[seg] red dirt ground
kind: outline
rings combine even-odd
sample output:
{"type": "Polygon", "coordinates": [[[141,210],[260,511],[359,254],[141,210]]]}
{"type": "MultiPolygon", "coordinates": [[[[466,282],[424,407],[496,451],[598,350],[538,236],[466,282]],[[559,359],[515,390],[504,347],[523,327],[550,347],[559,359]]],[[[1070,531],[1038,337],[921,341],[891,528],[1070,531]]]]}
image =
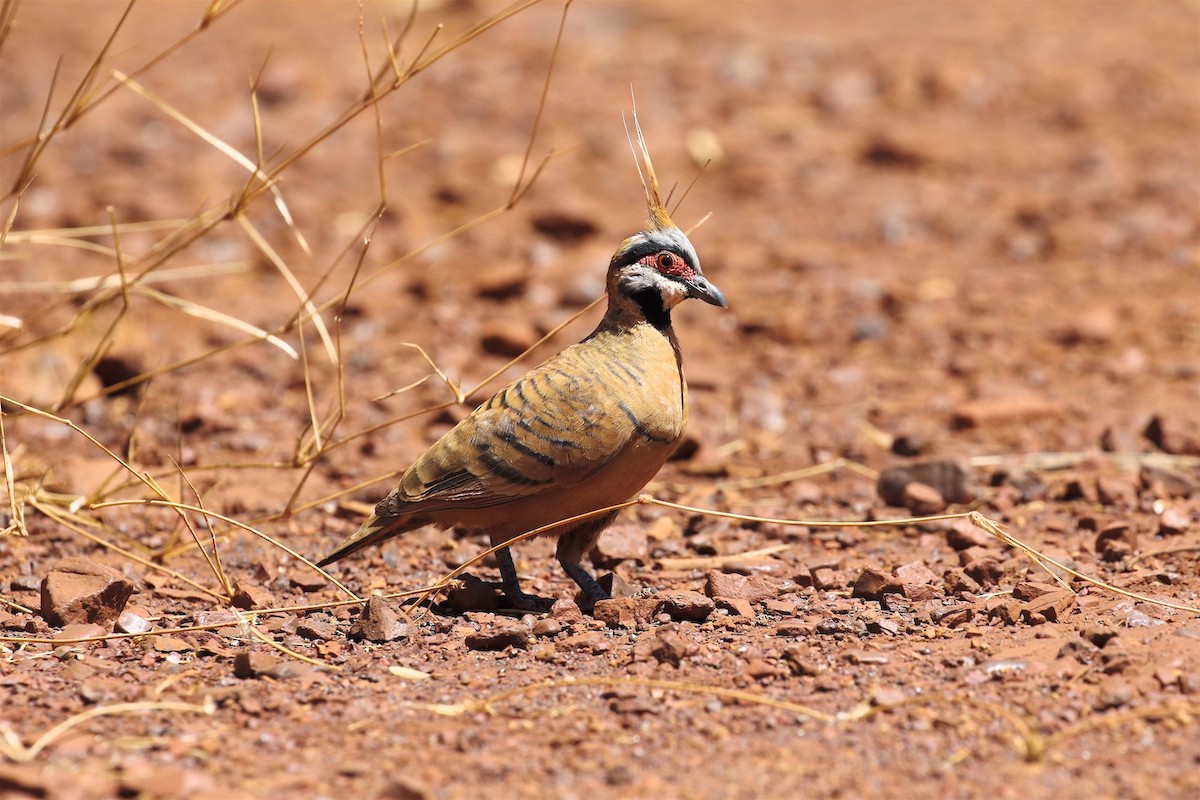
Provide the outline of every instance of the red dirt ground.
{"type": "MultiPolygon", "coordinates": [[[[571,6],[526,180],[546,153],[557,153],[511,210],[481,219],[507,203],[529,141],[563,6],[538,3],[464,44],[322,139],[367,87],[357,4],[249,2],[235,7],[135,77],[148,96],[121,86],[52,138],[22,175],[49,94],[51,126],[118,21],[121,4],[23,2],[0,49],[0,189],[23,188],[0,261],[0,394],[70,421],[76,428],[5,402],[4,430],[17,503],[4,496],[0,542],[0,795],[19,797],[1197,797],[1200,789],[1200,156],[1200,10],[1194,2],[872,3],[579,2],[571,6]],[[222,567],[264,613],[242,623],[174,511],[132,504],[93,510],[91,502],[153,496],[80,431],[157,478],[167,495],[247,523],[311,558],[339,543],[414,457],[500,382],[443,411],[407,416],[455,398],[437,377],[381,400],[431,373],[412,343],[466,390],[600,295],[608,255],[645,215],[622,120],[632,85],[658,172],[678,198],[711,158],[674,217],[692,233],[706,273],[730,299],[730,311],[688,303],[675,314],[691,390],[690,448],[649,487],[656,497],[702,508],[794,520],[907,518],[924,490],[884,503],[869,472],[933,461],[964,468],[974,509],[1065,567],[1177,608],[1119,594],[1063,572],[1067,593],[1028,555],[958,520],[862,529],[745,522],[647,505],[625,512],[597,558],[636,594],[608,621],[560,609],[546,620],[485,609],[488,592],[430,612],[386,643],[357,639],[358,605],[299,561],[243,530],[187,513],[202,542],[215,530],[222,567]],[[78,643],[114,627],[58,629],[40,615],[40,581],[67,555],[115,566],[135,586],[128,608],[159,629],[207,625],[207,629],[78,643]],[[228,214],[249,173],[166,112],[167,105],[256,161],[255,79],[263,157],[312,253],[306,254],[266,194],[245,204],[246,227],[228,214]],[[345,389],[311,318],[296,329],[297,295],[248,230],[260,235],[319,305],[340,354],[345,389]],[[66,282],[118,273],[110,224],[167,222],[119,237],[129,293],[66,282]],[[276,333],[301,359],[225,323],[181,312],[174,297],[276,333]],[[76,715],[139,701],[190,705],[91,717],[29,752],[41,734],[76,715]],[[311,460],[308,372],[316,415],[346,412],[311,460]],[[207,229],[185,248],[171,245],[184,220],[212,209],[207,229]],[[867,468],[765,480],[840,458],[867,468]],[[361,232],[382,199],[386,209],[363,254],[361,232]],[[677,590],[726,596],[715,610],[693,594],[668,603],[677,590]],[[115,393],[120,380],[150,372],[153,379],[115,393]]],[[[485,548],[477,538],[420,530],[331,570],[361,596],[422,588],[485,548]]],[[[97,71],[101,91],[195,31],[207,3],[136,4],[97,71]]],[[[424,5],[404,42],[399,64],[435,53],[502,6],[454,1],[424,5]]],[[[545,540],[516,547],[527,590],[572,596],[545,540]]],[[[394,37],[409,14],[406,3],[366,3],[362,28],[373,70],[385,64],[380,19],[394,37]]],[[[506,380],[591,329],[594,309],[503,374],[506,380]]],[[[468,570],[495,581],[494,560],[468,570]]]]}

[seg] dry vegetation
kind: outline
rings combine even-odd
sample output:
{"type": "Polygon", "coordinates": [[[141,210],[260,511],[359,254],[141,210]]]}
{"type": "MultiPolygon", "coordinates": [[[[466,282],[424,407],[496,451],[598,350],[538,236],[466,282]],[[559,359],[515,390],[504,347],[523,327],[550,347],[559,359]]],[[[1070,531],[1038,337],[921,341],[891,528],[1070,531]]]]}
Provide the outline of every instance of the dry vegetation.
{"type": "MultiPolygon", "coordinates": [[[[1145,67],[1137,50],[1112,66],[1163,132],[1145,148],[1103,149],[1122,98],[1057,108],[1063,130],[1091,129],[1100,143],[1078,160],[1117,158],[1113,172],[1159,169],[1120,197],[1156,192],[1184,211],[1132,212],[1117,255],[1083,258],[1071,243],[1105,235],[1102,207],[1082,230],[1051,229],[1054,216],[1087,217],[1015,175],[1001,261],[1033,260],[1057,276],[937,273],[930,255],[959,244],[967,264],[978,246],[940,180],[1004,204],[1003,191],[970,172],[971,145],[933,145],[955,122],[881,132],[882,122],[909,119],[895,82],[887,115],[854,119],[869,94],[855,71],[823,66],[810,104],[834,120],[826,139],[808,111],[793,120],[768,86],[755,103],[758,147],[795,146],[786,130],[800,126],[822,159],[861,160],[889,176],[862,189],[879,197],[882,237],[829,223],[831,250],[782,203],[769,160],[729,166],[711,131],[748,122],[732,112],[658,145],[682,186],[707,161],[715,164],[683,207],[722,230],[708,242],[746,309],[720,331],[686,315],[680,325],[693,382],[695,452],[633,502],[629,527],[653,528],[649,552],[616,571],[654,592],[702,588],[709,570],[770,581],[745,616],[736,605],[695,621],[664,612],[614,625],[567,617],[494,656],[479,637],[512,629],[503,614],[436,606],[465,573],[492,569],[482,543],[428,533],[327,575],[308,559],[346,535],[419,449],[510,376],[588,329],[609,240],[638,219],[636,174],[620,137],[619,113],[632,78],[650,134],[689,127],[654,110],[665,79],[623,74],[593,48],[616,11],[534,4],[320,6],[270,39],[271,4],[85,6],[4,2],[0,10],[0,192],[0,442],[4,463],[0,577],[4,702],[0,756],[0,789],[34,796],[363,794],[463,796],[497,784],[513,794],[615,795],[930,794],[1179,792],[1197,788],[1197,453],[1197,277],[1196,159],[1161,160],[1179,131],[1196,130],[1197,105],[1166,110],[1195,73],[1145,67]],[[39,580],[67,555],[117,567],[137,588],[129,605],[152,629],[49,625],[40,615],[39,580]],[[975,499],[919,520],[877,500],[873,483],[907,434],[928,435],[945,416],[962,435],[935,434],[920,456],[966,464],[975,499]],[[408,628],[387,644],[347,638],[367,596],[382,597],[408,628]],[[996,343],[1075,293],[1088,307],[1017,350],[996,343]],[[926,562],[932,599],[904,584],[864,591],[863,571],[926,562]],[[589,116],[556,99],[592,60],[602,82],[589,116]],[[998,573],[950,588],[971,547],[987,552],[998,573]],[[870,261],[905,227],[919,242],[875,276],[870,261]],[[951,350],[942,379],[972,387],[929,394],[925,356],[951,350]],[[921,214],[888,211],[916,175],[928,181],[921,214]],[[850,338],[837,314],[866,297],[881,308],[850,338]],[[875,326],[910,324],[914,335],[872,351],[875,326]],[[1015,592],[1066,592],[1045,616],[1015,592]],[[774,185],[773,224],[743,186],[774,185]],[[503,765],[509,736],[541,766],[503,765]],[[1117,273],[1123,258],[1146,267],[1132,290],[1117,273]],[[797,296],[760,262],[816,287],[797,296]],[[859,755],[822,772],[818,763],[846,749],[859,755]],[[854,281],[829,275],[827,261],[850,263],[854,281]],[[772,230],[807,244],[763,246],[772,230]],[[402,761],[405,769],[381,775],[375,758],[402,761]],[[737,230],[758,241],[739,257],[737,230]],[[1157,748],[1160,768],[1132,763],[1157,748]],[[837,141],[862,137],[857,155],[837,141]],[[501,97],[505,114],[479,109],[501,97]]],[[[988,91],[989,74],[960,55],[929,67],[923,92],[961,111],[988,91]]],[[[731,51],[725,86],[682,72],[670,88],[737,100],[749,55],[731,51]]],[[[724,12],[705,4],[693,20],[671,5],[644,13],[651,33],[668,22],[711,37],[724,12]]],[[[525,565],[546,594],[564,591],[536,540],[525,565]]],[[[806,161],[813,201],[842,193],[837,175],[806,161]]],[[[1036,172],[1025,151],[1011,141],[991,169],[1036,172]]],[[[1073,92],[1068,70],[1047,55],[1040,68],[1073,92]]],[[[795,10],[767,5],[785,28],[795,10]]],[[[813,22],[838,34],[838,15],[813,22]]]]}

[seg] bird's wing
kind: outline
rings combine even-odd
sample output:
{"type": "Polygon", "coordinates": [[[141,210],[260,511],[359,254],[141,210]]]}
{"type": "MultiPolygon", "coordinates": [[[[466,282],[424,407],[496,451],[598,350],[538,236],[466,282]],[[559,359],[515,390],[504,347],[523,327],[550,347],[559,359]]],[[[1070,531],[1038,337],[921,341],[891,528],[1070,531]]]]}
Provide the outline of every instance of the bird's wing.
{"type": "Polygon", "coordinates": [[[679,403],[679,377],[675,370],[674,386],[647,385],[644,367],[604,352],[593,341],[570,347],[496,394],[432,446],[404,475],[398,487],[378,505],[376,514],[389,516],[452,508],[484,508],[582,483],[616,457],[634,437],[640,436],[669,446],[680,434],[683,422],[672,411],[679,403]],[[666,398],[654,396],[666,388],[666,398]]]}

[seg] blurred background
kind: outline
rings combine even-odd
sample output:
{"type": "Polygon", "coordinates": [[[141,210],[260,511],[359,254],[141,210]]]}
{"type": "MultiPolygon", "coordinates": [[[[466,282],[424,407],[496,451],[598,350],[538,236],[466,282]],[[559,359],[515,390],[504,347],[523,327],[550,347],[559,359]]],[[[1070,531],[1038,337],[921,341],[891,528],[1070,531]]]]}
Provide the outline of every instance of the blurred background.
{"type": "MultiPolygon", "coordinates": [[[[342,502],[378,500],[394,475],[492,390],[593,328],[602,311],[593,308],[542,345],[539,339],[601,296],[608,257],[646,214],[626,127],[633,101],[678,224],[692,232],[706,275],[726,293],[729,312],[687,303],[675,315],[691,392],[690,444],[656,487],[670,497],[730,507],[745,497],[713,489],[712,480],[753,478],[846,457],[879,470],[903,456],[983,460],[1058,451],[1200,453],[1200,52],[1195,2],[597,2],[511,6],[488,2],[352,2],[134,3],[106,2],[53,0],[0,6],[0,218],[9,226],[0,253],[0,395],[69,420],[186,499],[176,462],[211,509],[261,524],[311,556],[343,538],[362,515],[342,502]],[[279,201],[252,179],[247,163],[270,173],[279,201]],[[397,86],[384,46],[400,36],[397,86]]],[[[76,514],[84,499],[147,496],[147,489],[61,422],[25,412],[5,418],[17,495],[76,514]]],[[[777,516],[864,514],[879,504],[872,482],[848,476],[759,493],[739,509],[777,516]]],[[[115,509],[87,516],[131,548],[202,572],[203,564],[177,546],[178,521],[165,511],[115,509]]],[[[30,509],[27,540],[0,539],[0,574],[31,574],[84,546],[80,538],[30,509]]],[[[666,556],[759,547],[781,533],[723,525],[659,545],[666,556]]],[[[399,571],[355,574],[362,586],[414,586],[443,572],[443,534],[429,534],[399,571]]],[[[231,569],[284,562],[244,536],[227,543],[231,569]]],[[[830,767],[826,786],[874,788],[850,761],[830,767]]],[[[545,583],[554,570],[546,547],[523,568],[545,583]]],[[[768,778],[779,765],[770,748],[754,751],[768,778]]]]}

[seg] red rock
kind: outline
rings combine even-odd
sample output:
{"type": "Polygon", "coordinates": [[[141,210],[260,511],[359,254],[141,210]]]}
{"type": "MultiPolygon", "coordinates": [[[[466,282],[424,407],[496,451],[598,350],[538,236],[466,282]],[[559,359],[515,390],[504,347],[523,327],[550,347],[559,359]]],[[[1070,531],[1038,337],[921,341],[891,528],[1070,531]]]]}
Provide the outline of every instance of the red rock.
{"type": "Polygon", "coordinates": [[[745,598],[732,598],[717,596],[713,598],[716,607],[727,610],[732,615],[750,618],[756,616],[754,609],[749,600],[745,598]]]}
{"type": "Polygon", "coordinates": [[[635,593],[634,589],[618,574],[614,572],[609,572],[600,576],[597,580],[597,584],[611,597],[632,597],[635,593]]]}
{"type": "Polygon", "coordinates": [[[530,642],[530,631],[523,626],[509,624],[483,630],[471,634],[466,637],[466,644],[469,649],[483,651],[500,651],[510,647],[518,649],[527,649],[530,642]]]}
{"type": "Polygon", "coordinates": [[[765,599],[762,604],[764,610],[768,613],[783,617],[793,616],[797,610],[797,605],[794,601],[790,601],[774,599],[765,599]]]}
{"type": "Polygon", "coordinates": [[[797,645],[790,645],[783,650],[783,664],[793,676],[802,677],[814,677],[822,674],[827,668],[819,662],[814,654],[797,645]]]}
{"type": "Polygon", "coordinates": [[[102,627],[93,623],[74,623],[65,626],[55,634],[53,638],[62,640],[89,639],[105,635],[110,632],[107,628],[102,627]]]}
{"type": "Polygon", "coordinates": [[[541,335],[533,325],[526,320],[514,318],[493,319],[484,324],[481,335],[481,347],[487,353],[507,358],[512,358],[520,355],[534,345],[541,335]]]}
{"type": "Polygon", "coordinates": [[[667,516],[657,518],[650,524],[646,531],[648,539],[658,542],[670,540],[677,538],[679,534],[678,526],[673,518],[667,516]]]}
{"type": "Polygon", "coordinates": [[[153,637],[153,649],[158,652],[170,653],[190,651],[194,649],[191,643],[179,637],[167,635],[160,635],[153,637]]]}
{"type": "Polygon", "coordinates": [[[1012,591],[1012,597],[1019,601],[1029,601],[1034,600],[1048,594],[1061,590],[1058,585],[1042,582],[1026,581],[1017,584],[1012,591]]]}
{"type": "Polygon", "coordinates": [[[1047,417],[1056,417],[1062,414],[1063,408],[1058,404],[1041,398],[1029,397],[991,400],[979,400],[963,403],[953,412],[952,425],[958,429],[964,429],[984,427],[1022,422],[1047,417]]]}
{"type": "Polygon", "coordinates": [[[532,631],[533,635],[538,638],[556,636],[563,630],[562,624],[557,620],[551,617],[544,617],[536,621],[533,626],[532,631]]]}
{"type": "Polygon", "coordinates": [[[136,762],[125,766],[121,773],[120,782],[122,796],[137,797],[172,797],[179,796],[181,787],[186,784],[186,773],[181,769],[165,765],[158,765],[145,762],[136,762]]]}
{"type": "Polygon", "coordinates": [[[959,608],[951,611],[943,616],[938,620],[939,624],[943,625],[951,629],[956,628],[972,620],[974,616],[974,609],[970,608],[959,608]]]}
{"type": "Polygon", "coordinates": [[[899,582],[882,571],[869,567],[863,569],[855,580],[852,591],[852,596],[873,600],[878,600],[884,593],[898,593],[901,589],[899,582]]]}
{"type": "Polygon", "coordinates": [[[1065,327],[1059,330],[1056,335],[1060,342],[1068,346],[1084,344],[1102,345],[1111,341],[1117,332],[1118,320],[1116,312],[1109,306],[1097,306],[1078,311],[1065,327]]]}
{"type": "Polygon", "coordinates": [[[236,655],[234,661],[234,675],[239,678],[248,678],[255,677],[265,670],[273,667],[278,664],[279,659],[269,653],[243,651],[236,655]]]}
{"type": "Polygon", "coordinates": [[[1119,636],[1119,632],[1102,624],[1096,624],[1098,625],[1086,627],[1080,630],[1080,636],[1098,648],[1102,649],[1119,636]]]}
{"type": "Polygon", "coordinates": [[[670,663],[676,666],[695,650],[695,646],[687,641],[671,626],[662,626],[656,630],[650,651],[654,658],[661,663],[670,663]]]}
{"type": "Polygon", "coordinates": [[[1008,597],[995,597],[988,600],[985,605],[985,610],[989,619],[996,619],[1007,625],[1014,625],[1019,621],[1021,613],[1020,603],[1008,597]]]}
{"type": "Polygon", "coordinates": [[[979,591],[980,587],[976,581],[966,574],[964,570],[958,567],[945,570],[942,577],[943,586],[946,592],[950,594],[958,594],[964,592],[974,593],[979,591]]]}
{"type": "Polygon", "coordinates": [[[825,497],[826,493],[822,486],[814,481],[808,480],[800,480],[792,484],[791,489],[791,494],[793,502],[800,504],[815,504],[820,502],[825,497]]]}
{"type": "Polygon", "coordinates": [[[79,684],[79,694],[84,701],[91,704],[119,702],[129,687],[124,681],[116,678],[109,678],[98,676],[94,676],[82,680],[79,684]]]}
{"type": "Polygon", "coordinates": [[[1035,625],[1045,622],[1062,622],[1076,606],[1076,597],[1074,593],[1063,589],[1057,589],[1051,591],[1023,604],[1021,611],[1021,620],[1028,624],[1035,625]]]}
{"type": "Polygon", "coordinates": [[[901,585],[901,594],[907,599],[916,602],[923,602],[931,600],[937,597],[937,591],[933,586],[922,583],[905,583],[901,585]]]}
{"type": "Polygon", "coordinates": [[[51,625],[62,626],[74,623],[92,623],[110,627],[120,615],[133,591],[133,584],[117,570],[81,557],[71,557],[59,561],[43,579],[41,587],[41,614],[51,625]]]}
{"type": "Polygon", "coordinates": [[[560,242],[577,243],[595,234],[599,228],[589,212],[569,210],[558,206],[553,209],[535,212],[531,220],[534,229],[540,233],[560,242]]]}
{"type": "Polygon", "coordinates": [[[716,570],[708,571],[704,593],[713,598],[744,599],[755,602],[774,596],[778,593],[778,583],[769,578],[758,576],[750,577],[716,570]]]}
{"type": "Polygon", "coordinates": [[[904,488],[902,505],[916,516],[929,516],[942,513],[947,508],[947,502],[940,492],[934,487],[924,483],[914,481],[908,484],[904,488]]]}
{"type": "Polygon", "coordinates": [[[945,533],[948,545],[957,551],[962,551],[972,547],[993,548],[997,546],[998,541],[995,537],[979,528],[966,519],[954,520],[952,525],[945,533]]]}
{"type": "Polygon", "coordinates": [[[656,615],[659,602],[658,598],[615,598],[597,601],[593,609],[593,616],[598,620],[603,621],[609,628],[635,628],[639,622],[645,622],[651,620],[656,615]]]}
{"type": "Polygon", "coordinates": [[[295,570],[289,570],[287,575],[289,583],[294,587],[306,593],[311,593],[320,591],[329,585],[328,580],[318,573],[305,569],[303,570],[297,569],[295,570]]]}
{"type": "Polygon", "coordinates": [[[1056,658],[1073,658],[1081,664],[1090,664],[1099,648],[1084,639],[1080,638],[1073,639],[1069,639],[1059,648],[1056,658]]]}
{"type": "Polygon", "coordinates": [[[921,561],[916,561],[894,568],[893,573],[900,583],[931,584],[938,580],[938,576],[934,573],[921,561]]]}
{"type": "Polygon", "coordinates": [[[841,657],[853,664],[862,665],[883,665],[888,664],[890,659],[886,654],[878,652],[859,649],[851,649],[843,652],[841,657]]]}
{"type": "Polygon", "coordinates": [[[26,797],[35,798],[45,797],[49,795],[48,786],[43,775],[43,766],[32,764],[0,764],[0,792],[6,797],[10,795],[14,798],[26,797]]]}
{"type": "Polygon", "coordinates": [[[786,638],[799,638],[806,637],[815,633],[815,626],[811,623],[800,620],[785,620],[776,625],[774,632],[775,636],[786,638]]]}
{"type": "Polygon", "coordinates": [[[592,562],[602,568],[610,569],[627,560],[643,564],[649,560],[649,547],[647,534],[640,525],[619,525],[606,530],[601,534],[591,552],[592,562]]]}
{"type": "Polygon", "coordinates": [[[605,634],[599,631],[590,631],[583,633],[577,634],[560,641],[559,645],[565,650],[585,650],[595,654],[606,652],[610,649],[608,638],[605,634]]]}
{"type": "MultiPolygon", "coordinates": [[[[984,588],[993,587],[1004,577],[1004,570],[999,561],[987,555],[967,560],[962,569],[975,582],[984,588]]],[[[962,551],[963,555],[972,551],[962,551]]]]}
{"type": "Polygon", "coordinates": [[[359,618],[352,626],[349,632],[350,638],[360,638],[379,643],[391,641],[411,635],[410,626],[401,620],[397,613],[381,597],[373,596],[366,603],[359,618]]]}
{"type": "Polygon", "coordinates": [[[1117,521],[1104,526],[1095,537],[1095,551],[1106,561],[1119,561],[1131,555],[1136,551],[1138,544],[1138,536],[1127,522],[1117,521]]]}
{"type": "Polygon", "coordinates": [[[1159,518],[1158,534],[1163,535],[1180,535],[1186,533],[1193,523],[1190,514],[1178,507],[1169,507],[1164,509],[1159,518]]]}
{"type": "Polygon", "coordinates": [[[1188,430],[1184,431],[1185,426],[1181,426],[1165,419],[1159,415],[1155,415],[1147,425],[1142,435],[1158,448],[1164,452],[1176,455],[1200,455],[1200,436],[1193,431],[1188,430]]]}
{"type": "Polygon", "coordinates": [[[526,265],[515,262],[501,262],[487,266],[477,272],[474,276],[475,291],[481,297],[493,299],[506,299],[520,294],[525,288],[528,277],[528,269],[526,265]]]}
{"type": "Polygon", "coordinates": [[[337,625],[333,618],[324,614],[311,614],[296,623],[295,630],[296,634],[306,639],[320,641],[328,641],[337,638],[337,625]]]}
{"type": "Polygon", "coordinates": [[[235,656],[233,665],[235,677],[246,679],[261,677],[267,677],[279,679],[293,678],[302,674],[303,670],[298,663],[290,661],[283,661],[270,653],[255,651],[242,651],[235,656]]]}
{"type": "Polygon", "coordinates": [[[673,619],[696,621],[704,621],[715,609],[715,604],[711,599],[697,592],[689,591],[673,591],[661,594],[657,597],[658,605],[655,613],[666,613],[673,619]]]}
{"type": "Polygon", "coordinates": [[[1100,503],[1107,506],[1133,507],[1137,499],[1137,489],[1132,479],[1121,476],[1099,476],[1096,480],[1096,495],[1100,503]]]}
{"type": "Polygon", "coordinates": [[[1136,692],[1130,683],[1122,679],[1110,676],[1101,682],[1098,692],[1093,703],[1093,708],[1097,711],[1104,711],[1128,705],[1136,698],[1136,692]]]}
{"type": "Polygon", "coordinates": [[[252,583],[243,583],[236,580],[233,585],[234,593],[230,603],[236,608],[246,610],[270,608],[274,605],[275,601],[273,594],[267,589],[252,583]]]}
{"type": "Polygon", "coordinates": [[[380,793],[381,800],[426,800],[430,795],[430,790],[423,783],[412,776],[400,776],[394,775],[389,777],[388,781],[380,793]]]}
{"type": "Polygon", "coordinates": [[[577,604],[569,600],[563,599],[558,599],[552,606],[550,612],[550,617],[557,621],[564,627],[570,627],[578,624],[583,621],[583,615],[577,604]]]}
{"type": "Polygon", "coordinates": [[[872,693],[871,700],[872,705],[882,707],[898,706],[906,702],[907,696],[903,690],[898,688],[878,688],[872,693]]]}
{"type": "Polygon", "coordinates": [[[1143,465],[1139,471],[1139,481],[1144,488],[1155,496],[1161,498],[1189,498],[1197,492],[1197,482],[1186,474],[1178,471],[1162,467],[1143,465]]]}
{"type": "Polygon", "coordinates": [[[764,659],[758,658],[754,658],[747,661],[744,672],[749,677],[755,680],[761,680],[775,677],[779,675],[779,668],[764,659]]]}
{"type": "MultiPolygon", "coordinates": [[[[957,503],[968,502],[973,497],[967,485],[967,473],[954,461],[930,461],[889,468],[880,473],[876,486],[877,494],[887,505],[910,508],[905,496],[906,489],[910,484],[919,483],[931,488],[942,499],[943,507],[945,502],[957,503]]],[[[918,488],[916,492],[918,498],[925,494],[928,500],[933,497],[927,490],[918,488]]]]}

